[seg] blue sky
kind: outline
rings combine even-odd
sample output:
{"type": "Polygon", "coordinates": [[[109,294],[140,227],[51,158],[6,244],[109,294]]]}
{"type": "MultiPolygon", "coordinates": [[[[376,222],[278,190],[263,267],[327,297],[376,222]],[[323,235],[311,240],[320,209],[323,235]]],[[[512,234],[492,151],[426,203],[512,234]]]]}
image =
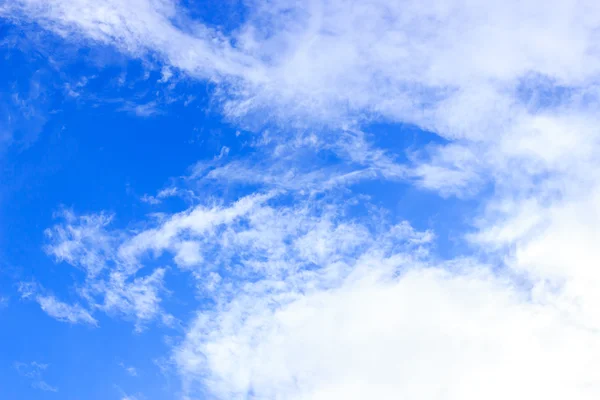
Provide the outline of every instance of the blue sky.
{"type": "Polygon", "coordinates": [[[509,1],[492,4],[453,0],[434,1],[338,0],[299,2],[132,0],[0,0],[0,399],[146,400],[239,399],[378,399],[413,398],[437,400],[598,398],[600,390],[599,252],[595,241],[600,237],[599,82],[599,5],[566,1],[509,1]]]}

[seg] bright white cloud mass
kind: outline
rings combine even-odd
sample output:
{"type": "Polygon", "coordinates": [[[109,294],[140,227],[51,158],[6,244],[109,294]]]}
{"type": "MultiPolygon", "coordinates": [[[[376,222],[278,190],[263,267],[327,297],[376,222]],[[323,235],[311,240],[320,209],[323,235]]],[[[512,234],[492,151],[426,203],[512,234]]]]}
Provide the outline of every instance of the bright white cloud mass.
{"type": "MultiPolygon", "coordinates": [[[[22,301],[33,300],[52,318],[102,331],[105,316],[130,321],[137,336],[158,325],[172,330],[163,362],[181,385],[169,399],[427,399],[435,400],[522,399],[598,399],[600,395],[600,84],[600,3],[594,1],[338,0],[242,2],[244,11],[227,24],[200,18],[193,10],[202,3],[166,0],[0,0],[0,17],[24,31],[35,31],[76,49],[107,48],[159,72],[161,91],[171,82],[210,82],[210,105],[229,125],[247,131],[245,153],[234,153],[224,144],[214,157],[201,160],[139,200],[156,210],[126,219],[113,210],[85,204],[50,204],[56,211],[54,224],[45,228],[44,253],[58,264],[54,269],[72,268],[64,298],[40,276],[34,286],[21,286],[22,301]],[[471,203],[449,234],[412,222],[410,212],[391,206],[407,187],[445,203],[471,203]],[[436,140],[406,149],[381,143],[373,125],[411,126],[436,140]],[[165,305],[186,290],[188,308],[183,315],[165,305]],[[441,252],[440,235],[450,235],[454,251],[441,252]],[[186,276],[185,287],[170,287],[171,276],[186,276]],[[370,184],[394,184],[376,192],[366,192],[370,184]],[[176,208],[159,208],[169,200],[180,201],[176,208]]],[[[34,46],[44,47],[41,39],[31,38],[34,46]]],[[[424,202],[419,213],[433,213],[424,202]]]]}

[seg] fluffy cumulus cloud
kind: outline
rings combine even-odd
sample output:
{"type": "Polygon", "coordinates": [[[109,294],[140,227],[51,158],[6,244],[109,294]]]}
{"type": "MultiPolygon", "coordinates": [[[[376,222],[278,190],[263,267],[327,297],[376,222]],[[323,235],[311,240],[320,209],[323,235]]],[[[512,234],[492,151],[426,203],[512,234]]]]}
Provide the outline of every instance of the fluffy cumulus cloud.
{"type": "Polygon", "coordinates": [[[441,269],[410,271],[397,278],[366,275],[332,290],[316,291],[298,296],[285,305],[272,306],[267,299],[241,298],[219,314],[199,317],[176,356],[187,378],[209,386],[218,398],[277,398],[310,399],[347,398],[352,399],[414,397],[433,399],[475,399],[484,396],[493,399],[542,397],[555,400],[566,396],[589,399],[597,395],[598,339],[591,331],[574,326],[556,311],[536,304],[527,304],[522,295],[486,273],[451,275],[441,269]]]}
{"type": "MultiPolygon", "coordinates": [[[[160,305],[169,266],[149,267],[160,260],[189,273],[203,304],[170,354],[187,398],[254,399],[522,399],[597,399],[600,394],[600,305],[597,239],[600,235],[600,175],[598,113],[600,5],[593,1],[508,1],[430,0],[424,1],[344,0],[247,2],[248,14],[230,33],[191,18],[182,4],[167,0],[105,1],[71,0],[1,2],[0,13],[19,24],[34,23],[80,45],[110,45],[133,57],[158,57],[165,82],[175,73],[214,82],[214,97],[226,118],[247,127],[277,126],[281,135],[257,137],[257,159],[229,160],[227,153],[194,167],[185,182],[253,184],[257,192],[232,200],[195,201],[188,209],[139,222],[134,229],[112,228],[108,214],[82,215],[64,211],[61,221],[46,231],[48,255],[86,271],[79,293],[91,309],[131,318],[140,330],[156,318],[167,323],[175,318],[160,305]],[[404,181],[445,197],[477,197],[479,205],[466,235],[470,253],[448,260],[435,255],[435,232],[421,231],[381,210],[374,201],[349,190],[354,182],[373,178],[404,181]],[[371,120],[413,124],[440,136],[439,143],[401,155],[376,148],[364,135],[371,120]],[[337,161],[333,167],[302,163],[307,154],[330,152],[337,161]]],[[[49,315],[70,322],[96,323],[91,314],[80,306],[69,306],[50,296],[32,295],[49,315]]],[[[188,189],[174,188],[143,199],[155,205],[188,189]]]]}

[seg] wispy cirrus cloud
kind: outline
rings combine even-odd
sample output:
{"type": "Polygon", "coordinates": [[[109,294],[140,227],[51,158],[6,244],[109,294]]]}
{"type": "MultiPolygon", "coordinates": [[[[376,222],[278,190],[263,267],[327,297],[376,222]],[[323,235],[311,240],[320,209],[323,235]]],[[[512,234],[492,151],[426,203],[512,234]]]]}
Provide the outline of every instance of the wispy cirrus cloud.
{"type": "Polygon", "coordinates": [[[59,390],[55,387],[50,385],[44,381],[34,382],[33,387],[34,387],[40,390],[48,392],[56,392],[59,390]]]}
{"type": "Polygon", "coordinates": [[[44,311],[50,316],[59,320],[74,324],[77,323],[84,323],[92,325],[97,325],[97,321],[93,318],[89,312],[77,304],[73,305],[69,305],[58,300],[53,296],[37,296],[36,300],[42,309],[44,311]]]}
{"type": "Polygon", "coordinates": [[[19,374],[24,377],[28,378],[32,382],[31,385],[32,387],[43,391],[50,392],[58,392],[58,388],[55,387],[49,384],[42,379],[42,375],[44,371],[48,368],[48,364],[44,364],[35,361],[28,363],[18,362],[14,363],[14,367],[19,374]]]}
{"type": "Polygon", "coordinates": [[[550,7],[540,8],[535,1],[507,3],[472,7],[465,1],[425,2],[404,1],[394,4],[376,0],[352,7],[353,2],[343,0],[294,4],[281,0],[267,7],[252,3],[247,17],[230,37],[201,22],[186,20],[184,10],[174,2],[141,0],[124,4],[112,1],[92,2],[84,0],[44,3],[28,0],[6,5],[4,15],[17,20],[29,18],[62,35],[72,31],[74,40],[85,39],[114,46],[134,56],[155,51],[168,64],[193,76],[218,80],[232,79],[228,89],[234,97],[227,100],[226,110],[235,117],[256,109],[272,108],[271,117],[292,117],[294,112],[312,119],[337,118],[348,112],[381,114],[393,119],[431,125],[432,130],[450,136],[473,136],[485,126],[490,130],[490,113],[501,113],[495,120],[510,121],[514,111],[524,111],[514,92],[529,76],[542,76],[551,84],[587,90],[599,67],[594,43],[598,22],[595,4],[579,5],[574,2],[554,2],[550,7]],[[488,62],[492,58],[504,60],[499,63],[488,62]]]}
{"type": "Polygon", "coordinates": [[[121,366],[127,374],[133,377],[137,377],[138,376],[138,372],[136,368],[132,366],[127,366],[122,362],[118,365],[121,366]]]}
{"type": "Polygon", "coordinates": [[[23,299],[32,300],[36,301],[45,313],[57,320],[73,324],[83,323],[97,326],[97,320],[92,316],[90,312],[78,304],[71,305],[58,300],[55,296],[43,294],[43,288],[38,284],[34,282],[20,282],[18,290],[23,299]]]}

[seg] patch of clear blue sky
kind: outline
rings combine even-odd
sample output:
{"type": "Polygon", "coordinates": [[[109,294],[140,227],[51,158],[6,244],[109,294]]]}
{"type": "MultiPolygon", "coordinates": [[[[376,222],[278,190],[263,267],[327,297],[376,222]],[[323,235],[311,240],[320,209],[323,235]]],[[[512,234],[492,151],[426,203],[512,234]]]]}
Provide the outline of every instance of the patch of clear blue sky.
{"type": "MultiPolygon", "coordinates": [[[[115,214],[114,227],[125,228],[133,221],[140,221],[158,208],[140,201],[142,194],[153,194],[168,185],[172,178],[187,174],[190,166],[201,160],[211,160],[225,146],[231,148],[231,158],[242,160],[254,151],[244,144],[255,134],[247,131],[237,135],[238,127],[224,121],[210,101],[211,87],[205,83],[177,76],[174,89],[161,82],[161,66],[159,62],[146,63],[129,59],[107,48],[71,48],[50,35],[38,36],[34,27],[17,27],[5,25],[0,30],[6,39],[0,49],[0,106],[3,128],[12,136],[0,142],[0,296],[9,297],[9,305],[0,310],[0,394],[3,399],[44,399],[49,398],[99,400],[118,398],[121,390],[128,394],[143,391],[147,400],[172,398],[178,382],[162,375],[153,361],[169,353],[166,337],[176,338],[182,333],[152,324],[142,333],[134,333],[132,323],[98,313],[99,328],[61,323],[47,316],[37,304],[19,299],[16,282],[34,279],[58,297],[69,302],[76,300],[74,283],[83,280],[82,273],[68,266],[54,263],[43,251],[44,229],[54,224],[53,213],[62,206],[71,207],[81,213],[107,211],[115,214]],[[49,364],[40,378],[59,389],[57,394],[32,388],[33,378],[19,375],[13,363],[33,361],[49,364]],[[139,377],[129,377],[119,365],[122,361],[139,369],[139,377]]],[[[468,200],[447,199],[404,182],[389,182],[378,179],[351,185],[352,194],[369,194],[374,204],[385,209],[393,220],[407,219],[418,229],[433,229],[438,236],[438,250],[441,256],[453,254],[463,247],[454,239],[468,227],[464,223],[473,203],[468,200]]],[[[442,143],[438,137],[411,126],[383,124],[373,124],[364,128],[374,145],[386,149],[401,161],[405,150],[419,148],[431,143],[442,143]]],[[[186,322],[198,305],[188,276],[172,267],[166,279],[169,289],[176,293],[165,300],[165,308],[186,322]]],[[[227,30],[235,29],[232,9],[243,19],[244,8],[238,2],[230,1],[221,6],[215,4],[191,14],[192,18],[208,19],[227,30]]],[[[226,189],[205,189],[232,199],[249,191],[241,185],[226,189]]],[[[186,204],[173,200],[159,207],[163,211],[173,212],[183,210],[186,204]]],[[[317,160],[326,166],[329,158],[325,155],[317,160]]]]}

